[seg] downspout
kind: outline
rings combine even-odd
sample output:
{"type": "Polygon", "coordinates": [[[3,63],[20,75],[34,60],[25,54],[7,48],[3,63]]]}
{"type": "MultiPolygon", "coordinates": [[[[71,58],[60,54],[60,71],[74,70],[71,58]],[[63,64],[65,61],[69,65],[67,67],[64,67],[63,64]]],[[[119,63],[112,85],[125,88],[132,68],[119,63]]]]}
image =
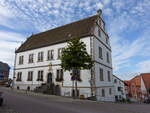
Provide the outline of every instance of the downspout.
{"type": "Polygon", "coordinates": [[[16,55],[17,57],[16,52],[16,48],[15,51],[15,58],[14,63],[13,76],[12,89],[13,91],[15,84],[15,77],[16,79],[15,74],[16,62],[16,55]]]}
{"type": "MultiPolygon", "coordinates": [[[[95,80],[96,80],[95,77],[95,63],[94,63],[92,68],[91,71],[91,81],[90,79],[91,87],[91,96],[96,96],[96,91],[95,87],[96,89],[95,80]]],[[[93,37],[90,37],[90,52],[92,59],[93,62],[95,58],[94,44],[94,40],[93,37]]],[[[95,28],[95,23],[93,27],[91,30],[91,33],[93,36],[95,28]]]]}

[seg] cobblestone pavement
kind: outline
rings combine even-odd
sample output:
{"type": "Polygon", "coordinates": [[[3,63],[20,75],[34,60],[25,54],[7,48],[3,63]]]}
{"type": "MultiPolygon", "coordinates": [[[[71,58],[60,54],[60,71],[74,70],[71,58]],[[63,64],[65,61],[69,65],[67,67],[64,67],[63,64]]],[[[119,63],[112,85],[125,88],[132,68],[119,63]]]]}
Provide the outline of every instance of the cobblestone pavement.
{"type": "Polygon", "coordinates": [[[83,100],[75,100],[68,98],[61,97],[55,96],[48,96],[39,94],[29,93],[28,94],[21,92],[12,91],[0,88],[0,91],[2,91],[4,92],[3,97],[4,95],[4,105],[0,112],[1,113],[150,113],[150,105],[144,104],[129,104],[113,103],[99,102],[95,102],[83,100]],[[13,110],[17,111],[18,112],[14,112],[13,110]],[[6,111],[5,109],[6,107],[6,111]]]}
{"type": "Polygon", "coordinates": [[[17,112],[16,112],[7,106],[5,105],[4,105],[0,107],[0,113],[19,113],[17,112]]]}

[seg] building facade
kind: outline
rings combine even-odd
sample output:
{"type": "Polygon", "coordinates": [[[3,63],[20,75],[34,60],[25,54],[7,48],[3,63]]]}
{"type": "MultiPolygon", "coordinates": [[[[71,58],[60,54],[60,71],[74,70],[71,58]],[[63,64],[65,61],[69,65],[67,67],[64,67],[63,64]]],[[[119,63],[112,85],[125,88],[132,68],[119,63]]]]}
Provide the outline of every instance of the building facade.
{"type": "Polygon", "coordinates": [[[126,99],[126,97],[125,86],[124,81],[123,81],[114,75],[113,74],[114,86],[114,90],[115,100],[117,101],[121,101],[122,99],[126,99]]]}
{"type": "Polygon", "coordinates": [[[93,62],[94,60],[94,65],[92,69],[88,70],[81,70],[80,72],[81,82],[78,82],[79,95],[84,95],[84,97],[88,97],[95,96],[98,101],[114,101],[113,83],[112,68],[111,48],[110,46],[109,37],[105,30],[105,24],[102,18],[101,11],[98,11],[97,15],[62,26],[48,31],[33,35],[26,40],[16,51],[15,67],[14,80],[14,88],[21,89],[28,89],[33,90],[37,87],[44,83],[54,83],[57,87],[59,89],[60,95],[65,96],[71,96],[73,92],[72,89],[73,82],[71,80],[71,72],[62,70],[60,65],[61,63],[60,59],[61,55],[61,52],[63,48],[67,47],[67,41],[73,38],[80,38],[82,42],[86,43],[86,48],[89,55],[91,55],[93,62]]]}
{"type": "Polygon", "coordinates": [[[1,62],[0,63],[0,85],[5,85],[6,82],[8,82],[9,73],[10,67],[9,68],[8,64],[1,62]]]}

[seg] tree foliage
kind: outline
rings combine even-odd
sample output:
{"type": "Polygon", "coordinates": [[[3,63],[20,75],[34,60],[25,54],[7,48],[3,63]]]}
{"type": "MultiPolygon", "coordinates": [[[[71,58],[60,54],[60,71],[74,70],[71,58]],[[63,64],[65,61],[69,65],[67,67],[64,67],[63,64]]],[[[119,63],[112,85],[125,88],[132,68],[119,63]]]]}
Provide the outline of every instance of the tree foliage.
{"type": "Polygon", "coordinates": [[[68,45],[67,47],[63,49],[62,53],[61,62],[62,60],[61,67],[65,70],[70,70],[68,71],[76,69],[78,70],[89,69],[92,67],[93,63],[91,57],[87,52],[86,49],[86,44],[85,46],[84,42],[80,41],[80,39],[78,38],[74,38],[76,39],[70,39],[72,40],[68,41],[68,45]]]}

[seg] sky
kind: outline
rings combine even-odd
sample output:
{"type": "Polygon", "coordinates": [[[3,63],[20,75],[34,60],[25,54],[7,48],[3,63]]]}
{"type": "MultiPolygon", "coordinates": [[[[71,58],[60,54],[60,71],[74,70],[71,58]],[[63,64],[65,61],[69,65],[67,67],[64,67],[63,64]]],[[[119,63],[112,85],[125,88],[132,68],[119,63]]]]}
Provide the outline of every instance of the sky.
{"type": "Polygon", "coordinates": [[[112,49],[113,73],[120,78],[124,80],[127,80],[140,73],[146,73],[150,72],[150,0],[0,0],[0,60],[9,64],[11,68],[10,77],[12,77],[13,73],[14,58],[15,54],[14,53],[15,49],[19,47],[28,37],[34,34],[47,30],[75,21],[94,15],[95,15],[98,9],[102,9],[103,13],[103,18],[106,24],[106,30],[109,35],[112,49]]]}

